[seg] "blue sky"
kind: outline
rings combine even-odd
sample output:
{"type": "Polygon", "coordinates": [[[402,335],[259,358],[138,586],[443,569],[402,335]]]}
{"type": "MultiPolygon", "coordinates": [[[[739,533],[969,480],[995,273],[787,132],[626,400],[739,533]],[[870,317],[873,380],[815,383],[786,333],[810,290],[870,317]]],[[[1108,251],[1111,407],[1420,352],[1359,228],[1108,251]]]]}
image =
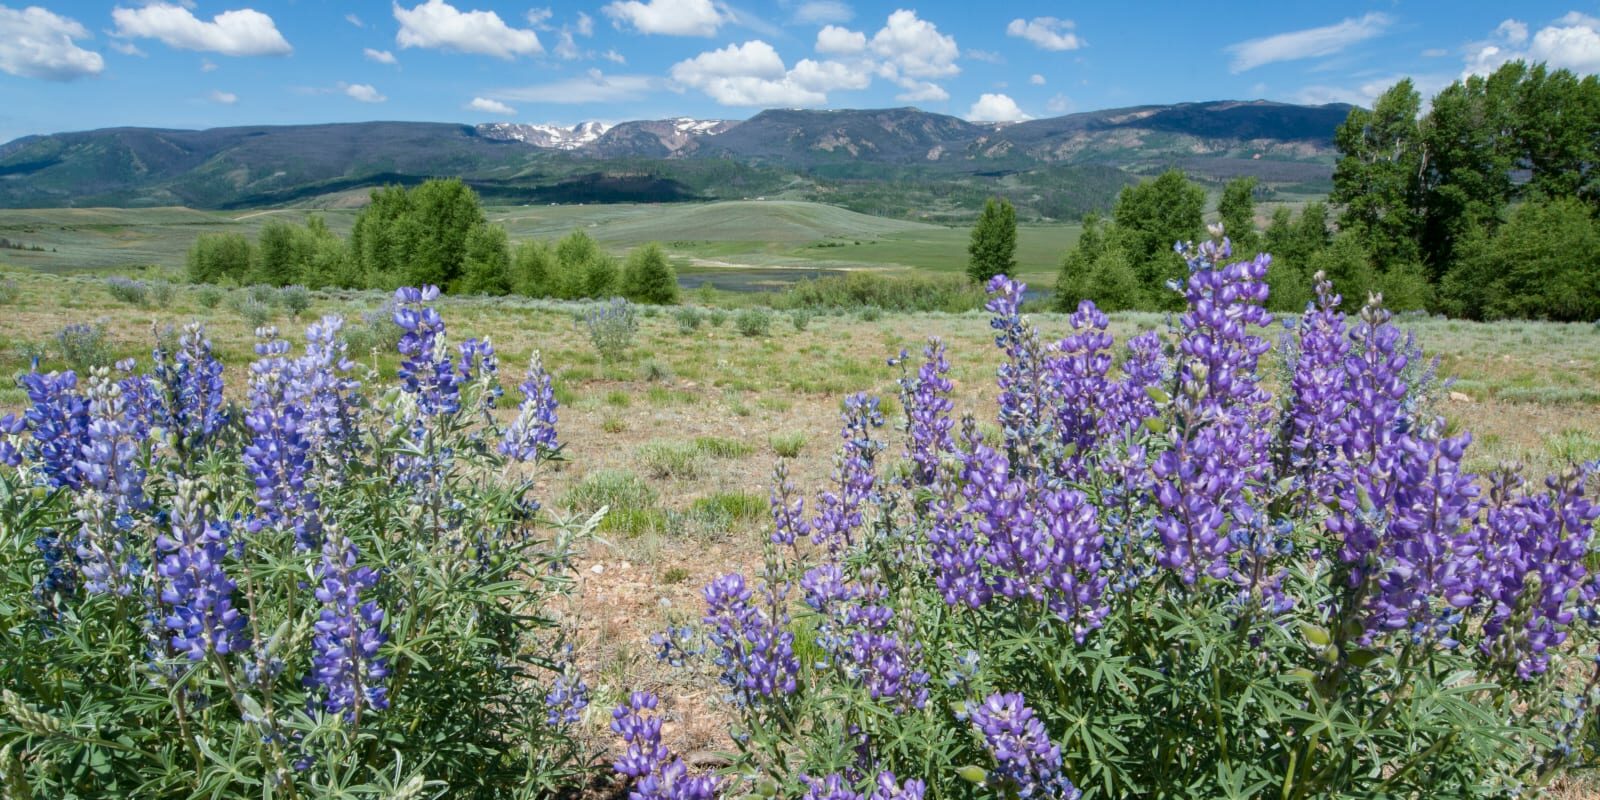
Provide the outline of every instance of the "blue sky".
{"type": "Polygon", "coordinates": [[[547,5],[486,0],[411,0],[347,3],[324,0],[124,1],[120,3],[50,0],[32,5],[0,0],[0,142],[27,134],[125,125],[183,127],[374,120],[576,122],[668,117],[743,118],[764,107],[866,108],[908,105],[974,119],[1007,120],[1145,103],[1260,98],[1297,102],[1364,102],[1403,75],[1428,89],[1519,56],[1591,73],[1600,68],[1600,4],[1523,2],[1402,3],[976,2],[969,0],[553,0],[547,5]]]}

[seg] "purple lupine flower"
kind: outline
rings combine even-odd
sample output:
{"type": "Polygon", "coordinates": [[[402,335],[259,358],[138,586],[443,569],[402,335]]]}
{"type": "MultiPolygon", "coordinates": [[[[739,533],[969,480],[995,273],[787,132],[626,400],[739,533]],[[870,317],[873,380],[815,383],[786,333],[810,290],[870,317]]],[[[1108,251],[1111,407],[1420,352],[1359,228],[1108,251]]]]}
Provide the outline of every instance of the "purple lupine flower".
{"type": "Polygon", "coordinates": [[[613,766],[615,771],[634,780],[629,796],[630,800],[713,800],[718,783],[713,775],[690,776],[686,764],[661,743],[661,719],[652,713],[658,706],[657,698],[649,692],[633,692],[627,703],[614,708],[611,728],[627,745],[626,751],[613,766]]]}
{"type": "Polygon", "coordinates": [[[266,525],[294,531],[296,546],[305,551],[319,546],[321,534],[320,503],[310,484],[313,446],[302,400],[311,393],[299,371],[287,357],[289,342],[278,338],[276,327],[258,329],[255,350],[259,357],[250,367],[250,404],[244,420],[251,437],[243,452],[244,467],[254,482],[258,519],[252,523],[257,529],[266,525]]]}
{"type": "Polygon", "coordinates": [[[893,618],[893,610],[878,606],[859,609],[852,616],[859,627],[850,633],[845,649],[847,673],[860,682],[873,700],[889,704],[899,711],[923,708],[927,704],[929,675],[918,667],[921,653],[920,646],[908,637],[889,629],[888,624],[893,618]]]}
{"type": "Polygon", "coordinates": [[[878,774],[875,781],[875,788],[867,800],[923,800],[926,790],[926,783],[919,779],[908,779],[901,783],[892,771],[883,771],[878,774]]]}
{"type": "Polygon", "coordinates": [[[1345,480],[1339,476],[1345,433],[1341,425],[1347,401],[1344,390],[1349,343],[1345,331],[1345,317],[1339,310],[1341,297],[1333,292],[1333,286],[1320,271],[1316,276],[1316,302],[1307,311],[1299,325],[1289,407],[1289,448],[1294,467],[1304,485],[1308,498],[1323,504],[1332,503],[1337,489],[1345,480]]]}
{"type": "Polygon", "coordinates": [[[25,432],[27,427],[25,418],[12,414],[0,415],[0,465],[14,468],[22,464],[22,452],[18,445],[19,438],[25,432]]]}
{"type": "Polygon", "coordinates": [[[1171,449],[1159,455],[1151,467],[1156,484],[1153,494],[1160,511],[1154,526],[1162,541],[1159,564],[1178,573],[1184,584],[1193,584],[1201,574],[1224,580],[1235,574],[1227,559],[1236,547],[1222,532],[1229,520],[1251,515],[1248,486],[1266,481],[1271,430],[1270,396],[1258,386],[1257,363],[1269,344],[1250,330],[1270,324],[1271,317],[1262,306],[1268,294],[1264,279],[1271,258],[1263,253],[1252,260],[1222,265],[1231,249],[1225,240],[1204,242],[1189,258],[1190,276],[1184,288],[1188,309],[1179,320],[1184,335],[1179,343],[1178,392],[1175,402],[1181,424],[1171,449]]]}
{"type": "Polygon", "coordinates": [[[1045,593],[1043,579],[1049,567],[1047,538],[1035,517],[1035,510],[1028,495],[1031,486],[1013,476],[1011,463],[1004,454],[980,445],[967,457],[963,473],[967,515],[974,520],[974,527],[988,543],[983,556],[997,572],[994,582],[995,591],[1004,597],[1043,600],[1045,593]]]}
{"type": "Polygon", "coordinates": [[[1071,480],[1081,480],[1085,474],[1084,464],[1095,447],[1106,411],[1105,406],[1114,394],[1106,377],[1112,362],[1109,350],[1114,341],[1106,331],[1109,320],[1090,300],[1083,300],[1069,319],[1073,332],[1052,347],[1050,356],[1046,361],[1056,428],[1055,441],[1066,450],[1059,458],[1058,475],[1071,480]]]}
{"type": "Polygon", "coordinates": [[[657,648],[657,660],[674,667],[681,667],[686,665],[690,659],[703,653],[704,649],[697,636],[695,629],[687,625],[670,626],[650,636],[649,642],[657,648]]]}
{"type": "Polygon", "coordinates": [[[364,709],[383,710],[390,705],[384,680],[388,675],[387,662],[378,653],[387,636],[380,630],[385,614],[373,601],[361,599],[361,593],[376,586],[379,577],[372,568],[357,565],[358,553],[354,544],[346,537],[334,533],[326,538],[317,572],[316,598],[323,606],[314,628],[312,671],[305,681],[322,699],[322,705],[329,713],[342,713],[345,719],[358,722],[364,709]]]}
{"type": "Polygon", "coordinates": [[[557,676],[546,694],[545,701],[547,713],[547,723],[553,728],[577,723],[581,718],[582,711],[589,705],[590,689],[581,678],[564,673],[557,676]]]}
{"type": "Polygon", "coordinates": [[[480,399],[480,411],[487,412],[494,410],[503,391],[498,382],[498,358],[491,341],[487,339],[470,338],[458,344],[459,358],[458,367],[459,385],[464,386],[475,383],[482,384],[480,399]]]}
{"type": "Polygon", "coordinates": [[[1166,360],[1160,335],[1154,331],[1146,331],[1128,340],[1125,345],[1128,355],[1122,366],[1122,378],[1115,382],[1104,405],[1104,413],[1101,419],[1101,434],[1122,433],[1142,425],[1146,420],[1155,416],[1158,410],[1150,394],[1151,390],[1160,386],[1166,376],[1166,360]]]}
{"type": "Polygon", "coordinates": [[[818,514],[811,527],[813,542],[827,546],[832,553],[842,552],[853,544],[853,534],[863,523],[862,507],[875,497],[876,456],[884,447],[882,442],[872,438],[872,429],[884,425],[878,398],[864,393],[855,393],[844,400],[842,436],[844,443],[837,458],[834,476],[837,489],[824,492],[820,498],[818,514]]]}
{"type": "Polygon", "coordinates": [[[996,344],[1008,358],[997,370],[999,421],[1003,431],[1005,449],[1019,460],[1018,469],[1025,473],[1031,472],[1037,465],[1040,450],[1044,448],[1048,439],[1050,410],[1054,405],[1043,366],[1044,352],[1036,330],[1021,318],[1020,307],[1027,285],[998,274],[986,286],[989,299],[984,308],[992,313],[991,327],[996,330],[996,344]]]}
{"type": "Polygon", "coordinates": [[[1593,586],[1585,560],[1600,507],[1584,496],[1584,486],[1591,470],[1579,467],[1546,479],[1547,491],[1536,495],[1520,495],[1520,478],[1508,471],[1496,477],[1483,526],[1483,590],[1490,603],[1484,625],[1484,651],[1502,663],[1514,663],[1518,676],[1526,681],[1545,672],[1549,664],[1548,651],[1566,642],[1569,628],[1581,605],[1593,603],[1582,595],[1593,586]]]}
{"type": "Polygon", "coordinates": [[[826,617],[837,617],[843,615],[843,606],[860,598],[862,591],[859,586],[849,581],[840,565],[834,562],[828,562],[808,570],[801,579],[801,586],[804,602],[814,610],[826,617]]]}
{"type": "Polygon", "coordinates": [[[136,373],[137,363],[132,358],[119,361],[115,364],[115,370],[123,376],[116,381],[123,397],[126,422],[130,436],[136,441],[148,440],[153,425],[159,424],[161,403],[155,382],[150,376],[136,373]]]}
{"type": "Polygon", "coordinates": [[[1392,506],[1382,509],[1388,521],[1380,543],[1376,593],[1372,596],[1370,630],[1409,630],[1414,641],[1436,640],[1453,647],[1450,630],[1462,621],[1462,611],[1475,604],[1475,579],[1481,567],[1476,536],[1468,529],[1480,506],[1475,476],[1461,472],[1459,465],[1471,435],[1447,438],[1426,429],[1416,436],[1405,434],[1400,441],[1392,506]]]}
{"type": "Polygon", "coordinates": [[[227,422],[228,417],[223,394],[223,364],[214,356],[212,344],[206,336],[203,324],[195,321],[185,326],[179,338],[176,354],[159,347],[154,352],[153,377],[162,394],[161,424],[176,441],[180,453],[186,456],[204,449],[227,422]]]}
{"type": "Polygon", "coordinates": [[[304,354],[293,361],[291,368],[294,378],[291,384],[296,394],[295,400],[302,410],[300,429],[319,463],[329,469],[341,466],[355,445],[359,381],[347,376],[355,365],[346,357],[347,345],[340,335],[344,323],[341,317],[329,315],[307,327],[304,354]]]}
{"type": "Polygon", "coordinates": [[[523,397],[517,417],[508,429],[498,449],[501,454],[519,462],[530,462],[559,450],[556,427],[558,403],[555,396],[552,377],[543,367],[540,353],[536,350],[531,357],[524,381],[520,386],[523,397]]]}
{"type": "Polygon", "coordinates": [[[810,534],[810,523],[805,517],[804,498],[796,496],[797,490],[789,480],[786,465],[781,459],[774,469],[773,488],[769,497],[769,504],[774,526],[770,539],[773,544],[793,546],[796,541],[810,534]]]}
{"type": "Polygon", "coordinates": [[[1039,521],[1047,538],[1049,567],[1044,579],[1050,609],[1057,618],[1072,626],[1075,640],[1082,644],[1089,632],[1100,627],[1109,610],[1103,598],[1109,580],[1102,572],[1103,551],[1105,540],[1096,516],[1096,510],[1082,493],[1074,490],[1047,490],[1041,493],[1039,521]]]}
{"type": "Polygon", "coordinates": [[[782,590],[767,583],[765,609],[752,602],[752,593],[746,586],[743,576],[733,573],[717,578],[706,586],[703,592],[707,607],[703,622],[711,629],[710,639],[720,650],[715,662],[723,669],[722,680],[736,691],[742,701],[750,703],[792,694],[797,688],[796,676],[799,665],[794,653],[794,636],[786,628],[788,618],[781,599],[782,590]]]}
{"type": "MultiPolygon", "coordinates": [[[[954,451],[954,441],[951,434],[954,424],[949,414],[954,406],[949,397],[953,384],[946,376],[950,369],[943,344],[938,338],[930,338],[923,351],[923,361],[914,378],[905,373],[899,381],[902,402],[906,416],[907,453],[912,465],[909,481],[911,486],[930,486],[936,479],[942,455],[954,451]]],[[[901,365],[904,373],[909,356],[903,349],[899,357],[889,363],[901,365]]]]}
{"type": "Polygon", "coordinates": [[[445,339],[445,325],[437,311],[430,304],[440,295],[436,286],[406,287],[396,290],[393,319],[404,331],[399,344],[399,351],[403,358],[397,372],[404,390],[416,398],[418,410],[425,416],[452,414],[459,410],[461,377],[449,356],[445,339]]]}
{"type": "Polygon", "coordinates": [[[1074,800],[1081,795],[1063,773],[1060,748],[1052,742],[1042,723],[1026,704],[1022,695],[1014,693],[990,694],[981,704],[968,702],[966,713],[972,725],[983,737],[985,747],[996,761],[996,767],[988,772],[987,783],[997,791],[1014,791],[1019,798],[1047,798],[1051,800],[1074,800]]]}
{"type": "Polygon", "coordinates": [[[82,484],[82,477],[76,466],[87,438],[90,420],[88,399],[77,392],[78,377],[72,372],[42,374],[34,371],[21,378],[31,405],[23,415],[33,443],[31,457],[40,464],[51,486],[77,490],[82,484]]]}
{"type": "Polygon", "coordinates": [[[832,773],[820,779],[807,775],[802,775],[800,780],[807,786],[807,790],[800,800],[866,800],[865,796],[854,791],[850,782],[838,773],[832,773]]]}
{"type": "Polygon", "coordinates": [[[112,592],[125,597],[134,593],[133,578],[143,569],[126,536],[133,527],[132,513],[146,506],[143,490],[144,473],[138,462],[138,445],[126,415],[121,388],[104,368],[97,368],[91,379],[87,400],[88,423],[73,470],[80,484],[80,492],[73,499],[80,526],[75,548],[86,589],[93,593],[112,592]]]}
{"type": "Polygon", "coordinates": [[[165,581],[159,595],[165,609],[164,625],[171,633],[170,647],[194,662],[211,654],[226,655],[245,646],[245,617],[232,603],[237,584],[228,576],[224,566],[228,553],[229,527],[224,523],[208,520],[198,484],[180,479],[174,500],[171,533],[156,537],[157,548],[164,554],[157,571],[165,581]]]}
{"type": "MultiPolygon", "coordinates": [[[[935,494],[929,510],[931,521],[928,534],[929,559],[933,566],[935,581],[945,602],[951,606],[963,605],[975,609],[983,606],[992,597],[993,589],[983,573],[984,548],[970,520],[956,504],[962,492],[955,477],[945,470],[934,483],[935,494]]],[[[970,448],[975,451],[978,446],[969,438],[970,448]]]]}

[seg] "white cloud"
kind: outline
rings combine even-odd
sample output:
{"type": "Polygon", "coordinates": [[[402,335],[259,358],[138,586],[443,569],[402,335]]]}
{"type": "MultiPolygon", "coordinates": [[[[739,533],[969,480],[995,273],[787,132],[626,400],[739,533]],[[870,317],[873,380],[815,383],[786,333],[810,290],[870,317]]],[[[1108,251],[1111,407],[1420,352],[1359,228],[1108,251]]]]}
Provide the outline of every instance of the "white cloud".
{"type": "Polygon", "coordinates": [[[991,94],[985,93],[971,107],[967,113],[967,119],[971,121],[994,122],[1012,122],[1031,119],[1029,115],[1025,114],[1011,97],[1004,94],[991,94]]]}
{"type": "Polygon", "coordinates": [[[1421,56],[1427,58],[1434,58],[1443,57],[1449,55],[1450,50],[1443,48],[1429,48],[1421,51],[1421,56]]]}
{"type": "Polygon", "coordinates": [[[602,11],[620,28],[626,23],[639,33],[684,36],[713,36],[727,17],[710,0],[618,0],[603,7],[602,11]]]}
{"type": "Polygon", "coordinates": [[[594,22],[591,16],[583,12],[579,12],[574,28],[577,34],[586,37],[592,37],[594,33],[594,22]]]}
{"type": "Polygon", "coordinates": [[[1227,46],[1224,50],[1232,57],[1230,71],[1236,74],[1272,63],[1332,55],[1360,42],[1382,35],[1394,22],[1389,15],[1379,12],[1371,12],[1359,18],[1348,18],[1336,24],[1286,33],[1244,41],[1227,46]]]}
{"type": "Polygon", "coordinates": [[[1424,101],[1448,85],[1452,80],[1450,76],[1439,74],[1393,74],[1367,80],[1355,87],[1342,87],[1319,85],[1304,87],[1289,98],[1294,102],[1310,105],[1334,103],[1345,103],[1369,108],[1378,97],[1401,80],[1409,77],[1424,101]]]}
{"type": "Polygon", "coordinates": [[[856,55],[865,51],[867,46],[867,39],[864,33],[850,30],[839,26],[827,25],[818,32],[816,43],[816,49],[819,53],[839,55],[856,55]]]}
{"type": "Polygon", "coordinates": [[[493,11],[474,10],[463,12],[443,0],[428,0],[409,10],[395,3],[392,13],[401,26],[395,40],[403,48],[434,48],[466,53],[486,55],[508,60],[524,55],[541,53],[543,49],[535,30],[511,28],[493,11]]]}
{"type": "Polygon", "coordinates": [[[218,69],[218,65],[210,60],[208,59],[203,59],[200,68],[201,72],[206,73],[212,72],[218,69]]]}
{"type": "Polygon", "coordinates": [[[805,25],[849,22],[854,16],[854,10],[849,4],[838,0],[810,0],[799,4],[793,15],[793,22],[805,25]]]}
{"type": "Polygon", "coordinates": [[[902,102],[914,103],[919,102],[943,102],[949,100],[950,95],[944,88],[934,83],[907,78],[902,78],[896,81],[904,91],[896,95],[896,99],[902,102]]]}
{"type": "Polygon", "coordinates": [[[293,49],[277,29],[272,17],[252,9],[241,9],[222,12],[207,22],[200,20],[188,8],[164,2],[158,2],[135,9],[116,7],[111,14],[116,26],[115,36],[127,38],[155,38],[174,48],[218,53],[231,56],[288,55],[293,49]]]}
{"type": "Polygon", "coordinates": [[[978,49],[969,49],[963,52],[964,56],[973,60],[994,64],[1005,64],[1006,60],[1002,55],[996,52],[978,49]]]}
{"type": "Polygon", "coordinates": [[[377,63],[388,65],[395,65],[398,63],[396,58],[391,52],[384,50],[379,50],[372,48],[364,48],[363,54],[366,59],[377,63]]]}
{"type": "Polygon", "coordinates": [[[1053,114],[1061,115],[1070,113],[1075,109],[1075,105],[1071,99],[1065,94],[1059,93],[1050,98],[1046,104],[1046,110],[1053,114]]]}
{"type": "Polygon", "coordinates": [[[879,30],[871,40],[871,51],[900,73],[917,78],[948,77],[961,72],[954,62],[961,54],[954,37],[941,34],[933,23],[920,19],[914,10],[899,9],[889,15],[885,27],[879,30]]]}
{"type": "Polygon", "coordinates": [[[1546,63],[1553,68],[1565,68],[1581,74],[1600,74],[1600,19],[1577,12],[1570,12],[1554,22],[1530,34],[1528,24],[1510,18],[1500,23],[1487,41],[1474,43],[1469,48],[1463,75],[1487,75],[1506,62],[1517,60],[1546,63]]]}
{"type": "Polygon", "coordinates": [[[530,8],[524,16],[530,26],[544,30],[549,30],[548,22],[554,15],[554,10],[548,7],[530,8]]]}
{"type": "Polygon", "coordinates": [[[1073,21],[1050,17],[1036,17],[1031,20],[1015,19],[1008,25],[1006,31],[1008,36],[1021,38],[1032,43],[1038,48],[1051,51],[1063,51],[1076,50],[1083,46],[1083,42],[1073,31],[1075,25],[1073,21]]]}
{"type": "Polygon", "coordinates": [[[344,18],[348,23],[358,28],[364,28],[364,23],[355,13],[347,13],[344,18]]]}
{"type": "Polygon", "coordinates": [[[517,113],[515,109],[505,103],[491,99],[480,97],[474,97],[467,106],[469,110],[498,115],[513,116],[517,113]]]}
{"type": "Polygon", "coordinates": [[[104,68],[103,57],[97,53],[78,47],[73,40],[90,38],[89,32],[76,20],[58,15],[39,7],[29,7],[19,11],[0,5],[0,71],[22,77],[62,81],[100,74],[104,68]]]}
{"type": "Polygon", "coordinates": [[[583,52],[577,44],[571,31],[563,29],[558,35],[558,42],[551,52],[556,56],[565,60],[576,60],[582,58],[583,52]]]}
{"type": "Polygon", "coordinates": [[[600,56],[608,61],[618,64],[626,64],[626,57],[614,49],[609,49],[600,56]]]}
{"type": "Polygon", "coordinates": [[[208,98],[213,102],[224,105],[232,105],[238,102],[238,96],[234,93],[216,90],[209,93],[208,98]]]}
{"type": "Polygon", "coordinates": [[[680,84],[700,90],[721,104],[735,106],[764,106],[809,107],[825,104],[829,91],[866,88],[871,81],[870,73],[855,66],[833,61],[802,60],[789,70],[775,49],[763,40],[752,40],[741,44],[705,52],[674,65],[671,70],[671,77],[680,84]]]}
{"type": "Polygon", "coordinates": [[[131,42],[113,40],[107,44],[112,50],[125,55],[140,57],[147,57],[147,54],[131,42]]]}
{"type": "Polygon", "coordinates": [[[539,103],[573,104],[608,103],[641,99],[662,88],[662,79],[646,75],[607,75],[597,69],[590,69],[586,76],[493,92],[494,96],[504,100],[539,103]]]}
{"type": "Polygon", "coordinates": [[[1029,81],[1030,84],[1036,86],[1042,86],[1046,84],[1046,78],[1041,74],[1031,74],[1029,81]]]}
{"type": "Polygon", "coordinates": [[[386,101],[387,97],[381,94],[371,84],[347,84],[342,82],[337,86],[345,95],[360,102],[367,103],[381,103],[386,101]]]}

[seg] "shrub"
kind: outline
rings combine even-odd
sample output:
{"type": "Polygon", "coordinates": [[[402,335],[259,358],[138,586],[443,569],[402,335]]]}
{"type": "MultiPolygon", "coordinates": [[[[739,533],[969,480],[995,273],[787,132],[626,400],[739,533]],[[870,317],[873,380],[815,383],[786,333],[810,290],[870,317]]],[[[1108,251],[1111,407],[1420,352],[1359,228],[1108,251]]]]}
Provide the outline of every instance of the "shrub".
{"type": "Polygon", "coordinates": [[[304,285],[289,285],[277,291],[279,302],[293,319],[297,319],[310,308],[312,299],[310,291],[304,285]]]}
{"type": "Polygon", "coordinates": [[[713,308],[708,313],[706,318],[710,325],[715,328],[719,328],[729,320],[729,314],[725,309],[719,308],[713,308]]]}
{"type": "Polygon", "coordinates": [[[704,457],[699,448],[690,443],[657,441],[647,444],[638,450],[638,457],[650,477],[658,479],[694,479],[704,474],[705,468],[704,457]]]}
{"type": "Polygon", "coordinates": [[[1282,401],[1269,395],[1259,360],[1277,332],[1263,307],[1266,260],[1217,265],[1219,245],[1210,241],[1191,256],[1182,300],[1191,311],[1173,317],[1169,332],[1135,335],[1115,373],[1107,318],[1089,303],[1068,318],[1068,336],[1050,343],[1020,313],[1021,285],[999,278],[990,300],[1001,358],[996,424],[980,425],[954,408],[944,345],[933,340],[900,379],[904,441],[889,445],[879,400],[863,393],[847,398],[834,476],[815,504],[803,503],[780,469],[772,495],[772,538],[759,577],[725,574],[706,586],[703,626],[658,635],[662,654],[721,681],[740,750],[719,774],[687,775],[652,735],[654,697],[636,694],[616,710],[617,728],[648,756],[630,774],[725,794],[848,796],[874,791],[943,798],[1077,797],[1077,786],[1097,797],[1418,797],[1537,796],[1561,770],[1592,768],[1600,725],[1587,711],[1596,683],[1590,554],[1598,506],[1585,497],[1593,467],[1531,482],[1511,470],[1482,479],[1461,469],[1470,437],[1452,435],[1426,408],[1428,369],[1407,374],[1413,348],[1377,303],[1348,319],[1320,281],[1317,306],[1296,322],[1282,401]]]}
{"type": "Polygon", "coordinates": [[[20,296],[20,290],[17,283],[14,279],[7,278],[5,279],[0,279],[0,305],[8,305],[14,303],[20,296]]]}
{"type": "Polygon", "coordinates": [[[674,310],[673,315],[677,323],[679,332],[685,334],[696,332],[705,320],[705,314],[696,306],[682,306],[674,310]]]}
{"type": "Polygon", "coordinates": [[[611,302],[591,307],[584,317],[590,340],[598,354],[606,361],[620,361],[632,345],[638,328],[634,307],[625,299],[615,298],[611,302]]]}
{"type": "Polygon", "coordinates": [[[70,369],[82,376],[86,376],[95,368],[110,366],[113,359],[102,322],[69,324],[58,330],[54,337],[60,356],[70,369]]]}
{"type": "Polygon", "coordinates": [[[193,290],[194,297],[198,305],[205,309],[214,309],[219,305],[227,294],[221,289],[213,285],[202,285],[193,290]]]}
{"type": "Polygon", "coordinates": [[[259,293],[252,291],[233,293],[230,298],[230,304],[233,310],[242,317],[252,329],[263,327],[269,323],[274,317],[274,309],[272,305],[261,300],[259,293]]]}
{"type": "Polygon", "coordinates": [[[251,269],[254,258],[253,247],[245,236],[235,233],[221,234],[203,234],[198,237],[187,258],[187,273],[190,283],[243,282],[251,269]]]}
{"type": "Polygon", "coordinates": [[[794,329],[798,332],[802,332],[807,329],[813,317],[813,313],[809,310],[804,308],[791,311],[789,317],[794,329]]]}
{"type": "Polygon", "coordinates": [[[671,380],[673,373],[669,366],[654,359],[648,359],[641,366],[641,374],[645,381],[656,382],[671,380]]]}
{"type": "Polygon", "coordinates": [[[942,275],[890,275],[863,270],[849,272],[841,276],[832,276],[798,282],[774,298],[772,303],[779,308],[801,308],[820,310],[873,306],[880,309],[898,311],[940,311],[956,313],[981,308],[984,303],[983,291],[960,276],[942,275]]]}
{"type": "Polygon", "coordinates": [[[168,308],[176,293],[176,288],[169,281],[161,280],[147,283],[148,292],[151,303],[158,308],[168,308]]]}
{"type": "Polygon", "coordinates": [[[477,357],[460,373],[437,317],[421,310],[435,293],[410,289],[401,298],[412,336],[401,353],[402,375],[461,375],[458,381],[406,381],[387,393],[345,370],[337,323],[312,325],[304,355],[265,330],[244,408],[227,402],[221,370],[199,325],[186,329],[174,352],[162,347],[149,373],[25,376],[32,406],[21,425],[6,424],[4,440],[17,454],[0,460],[0,749],[8,797],[204,796],[217,798],[276,797],[536,797],[579,783],[583,762],[569,730],[586,703],[587,689],[565,659],[560,632],[539,612],[568,592],[569,555],[593,524],[537,524],[530,479],[509,462],[527,457],[535,469],[556,443],[548,395],[532,392],[511,429],[501,429],[480,409],[494,385],[493,361],[477,357]]]}
{"type": "Polygon", "coordinates": [[[771,313],[763,309],[752,308],[740,310],[735,319],[735,326],[739,333],[746,337],[764,337],[770,334],[771,324],[771,313]]]}
{"type": "Polygon", "coordinates": [[[652,243],[636,250],[629,255],[623,270],[622,285],[623,294],[634,302],[658,305],[669,305],[678,302],[679,289],[675,271],[659,245],[652,243]]]}
{"type": "Polygon", "coordinates": [[[392,300],[377,309],[366,311],[361,314],[361,323],[346,331],[346,339],[352,352],[360,354],[372,352],[389,352],[396,348],[405,331],[394,319],[397,307],[392,300]]]}
{"type": "Polygon", "coordinates": [[[145,283],[120,276],[114,276],[107,279],[105,283],[108,293],[115,299],[126,304],[143,307],[149,304],[149,289],[145,283]]]}

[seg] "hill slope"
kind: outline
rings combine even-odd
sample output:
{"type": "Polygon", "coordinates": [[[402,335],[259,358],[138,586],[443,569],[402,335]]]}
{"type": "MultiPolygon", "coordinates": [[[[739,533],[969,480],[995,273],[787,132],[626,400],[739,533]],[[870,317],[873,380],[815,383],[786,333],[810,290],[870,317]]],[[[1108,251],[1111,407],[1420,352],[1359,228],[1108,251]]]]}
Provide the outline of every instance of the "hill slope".
{"type": "Polygon", "coordinates": [[[904,216],[935,215],[991,193],[1013,194],[1034,217],[1073,215],[1106,205],[1129,176],[1178,165],[1200,176],[1220,178],[1249,173],[1280,184],[1325,184],[1332,168],[1332,133],[1350,107],[1230,101],[1116,109],[1006,125],[980,124],[910,108],[874,110],[767,110],[743,122],[680,119],[560,128],[499,123],[481,126],[395,122],[226,128],[200,131],[123,128],[28,137],[0,146],[0,207],[182,205],[205,208],[236,208],[280,204],[386,183],[413,183],[435,175],[461,176],[490,199],[501,202],[650,202],[771,196],[822,200],[876,213],[904,216]]]}

